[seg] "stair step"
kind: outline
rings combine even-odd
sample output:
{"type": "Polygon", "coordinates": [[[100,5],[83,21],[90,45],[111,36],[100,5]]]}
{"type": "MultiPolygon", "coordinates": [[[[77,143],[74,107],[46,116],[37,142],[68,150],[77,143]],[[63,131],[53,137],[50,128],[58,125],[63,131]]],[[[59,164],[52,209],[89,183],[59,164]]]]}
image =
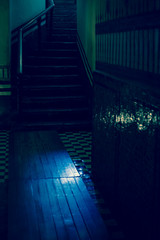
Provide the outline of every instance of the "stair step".
{"type": "Polygon", "coordinates": [[[75,85],[60,85],[42,86],[24,86],[23,89],[23,96],[35,96],[39,97],[44,96],[61,96],[75,95],[83,95],[81,94],[85,92],[84,91],[82,85],[78,85],[79,84],[75,85]]]}
{"type": "Polygon", "coordinates": [[[59,85],[76,84],[80,83],[80,80],[79,75],[72,75],[74,74],[68,75],[44,75],[40,74],[42,75],[25,75],[23,79],[23,84],[27,86],[28,85],[32,85],[32,86],[36,85],[36,86],[41,84],[52,85],[52,84],[59,85]]]}
{"type": "MultiPolygon", "coordinates": [[[[58,14],[56,18],[54,14],[51,20],[52,20],[53,28],[54,26],[54,22],[55,24],[58,23],[56,24],[60,23],[58,24],[62,26],[60,27],[71,26],[77,26],[77,20],[74,16],[74,19],[64,19],[59,13],[59,16],[58,14]],[[64,22],[64,25],[62,25],[62,22],[64,22]]],[[[76,13],[74,14],[71,15],[70,13],[71,17],[72,15],[76,15],[76,13]]]]}
{"type": "Polygon", "coordinates": [[[56,3],[56,6],[54,10],[56,12],[58,10],[63,10],[64,12],[67,11],[72,10],[76,10],[76,5],[73,4],[71,5],[72,4],[68,5],[67,9],[66,6],[64,8],[64,4],[58,5],[56,3]]]}
{"type": "MultiPolygon", "coordinates": [[[[68,85],[69,84],[65,85],[64,84],[62,85],[57,85],[53,84],[55,85],[51,84],[53,85],[40,85],[34,86],[30,85],[29,88],[33,87],[31,88],[34,89],[38,89],[36,90],[41,89],[39,90],[43,89],[41,90],[50,89],[67,89],[68,88],[69,89],[82,87],[82,85],[80,84],[74,84],[70,85],[72,84],[68,85]]],[[[24,88],[25,90],[25,88],[28,89],[28,86],[23,86],[24,88]]]]}
{"type": "Polygon", "coordinates": [[[78,73],[78,66],[52,66],[48,65],[44,66],[45,65],[39,66],[32,65],[34,66],[29,65],[25,65],[24,68],[24,74],[35,74],[39,73],[44,74],[61,74],[63,71],[63,74],[67,75],[68,74],[74,74],[78,73]]]}
{"type": "Polygon", "coordinates": [[[71,35],[67,34],[51,34],[49,38],[49,40],[60,41],[62,42],[67,41],[76,41],[77,37],[76,38],[76,34],[69,34],[71,35]]]}
{"type": "Polygon", "coordinates": [[[77,22],[75,21],[70,21],[72,20],[68,21],[65,19],[65,22],[64,19],[61,19],[61,21],[57,20],[53,18],[52,22],[53,26],[54,27],[61,28],[65,28],[65,27],[69,28],[69,27],[73,28],[77,28],[77,22]]]}
{"type": "Polygon", "coordinates": [[[58,13],[60,14],[55,14],[52,18],[51,22],[52,20],[52,22],[57,21],[64,22],[62,21],[67,22],[77,22],[77,20],[76,13],[71,14],[73,13],[65,14],[66,15],[62,14],[58,13]]]}
{"type": "Polygon", "coordinates": [[[56,5],[56,9],[63,9],[67,8],[65,9],[69,8],[73,9],[71,8],[76,8],[76,5],[71,2],[67,3],[69,2],[62,2],[64,3],[60,2],[57,2],[56,5]]]}
{"type": "Polygon", "coordinates": [[[73,5],[77,5],[75,4],[75,0],[54,0],[55,5],[58,6],[58,5],[63,6],[64,4],[69,5],[69,4],[73,5]]]}
{"type": "Polygon", "coordinates": [[[34,101],[42,102],[45,101],[67,101],[80,100],[84,100],[85,98],[83,95],[79,96],[75,95],[77,96],[73,96],[73,95],[71,96],[60,96],[44,97],[38,97],[34,96],[23,100],[27,101],[25,102],[32,103],[34,101]]]}
{"type": "Polygon", "coordinates": [[[61,4],[65,4],[63,3],[70,4],[68,3],[75,4],[75,0],[54,0],[54,1],[56,5],[61,4]]]}
{"type": "Polygon", "coordinates": [[[43,97],[37,97],[33,96],[33,97],[24,98],[22,104],[23,104],[23,108],[27,109],[28,108],[43,108],[45,107],[46,109],[52,107],[64,108],[68,107],[69,108],[78,107],[82,107],[86,106],[86,98],[87,97],[79,95],[81,96],[67,96],[43,97]]]}
{"type": "Polygon", "coordinates": [[[60,17],[65,18],[71,19],[71,17],[73,22],[73,16],[76,20],[76,9],[71,7],[67,10],[64,10],[64,8],[55,9],[54,13],[52,17],[53,20],[56,18],[60,17]]]}
{"type": "Polygon", "coordinates": [[[76,35],[77,29],[75,28],[57,28],[53,27],[52,31],[52,35],[54,35],[54,33],[59,34],[66,34],[73,35],[71,34],[75,35],[74,34],[76,35]]]}
{"type": "Polygon", "coordinates": [[[68,108],[58,109],[51,108],[45,109],[47,108],[41,109],[43,108],[39,109],[40,108],[36,109],[27,109],[23,110],[23,113],[36,114],[46,114],[46,113],[50,115],[50,113],[54,114],[65,113],[74,113],[72,112],[76,113],[88,111],[88,108],[84,107],[82,108],[70,108],[66,109],[68,108]]]}
{"type": "Polygon", "coordinates": [[[58,131],[77,130],[89,130],[91,129],[91,125],[90,121],[79,120],[75,121],[64,121],[60,120],[62,121],[46,121],[30,122],[22,121],[22,123],[17,126],[18,129],[22,129],[27,130],[27,129],[32,130],[44,130],[53,129],[58,131]]]}
{"type": "Polygon", "coordinates": [[[49,49],[45,48],[47,49],[43,48],[45,49],[38,51],[39,50],[35,50],[33,53],[34,56],[46,56],[50,57],[48,56],[55,57],[76,57],[78,53],[77,49],[53,49],[47,48],[49,49]]]}
{"type": "Polygon", "coordinates": [[[72,50],[76,50],[77,52],[77,44],[74,40],[74,42],[59,42],[49,41],[45,41],[41,43],[43,44],[42,45],[44,49],[47,48],[47,49],[49,48],[53,50],[58,50],[58,49],[62,51],[68,50],[68,51],[72,50]]]}
{"type": "Polygon", "coordinates": [[[63,65],[65,66],[70,65],[68,66],[78,63],[78,58],[74,57],[59,57],[43,56],[30,56],[26,59],[26,63],[33,64],[41,66],[42,65],[50,65],[48,66],[52,65],[57,66],[63,65]]]}
{"type": "Polygon", "coordinates": [[[80,108],[76,109],[35,109],[23,110],[21,113],[25,121],[36,121],[36,122],[40,120],[41,121],[59,121],[78,120],[87,120],[89,119],[88,108],[80,108]]]}

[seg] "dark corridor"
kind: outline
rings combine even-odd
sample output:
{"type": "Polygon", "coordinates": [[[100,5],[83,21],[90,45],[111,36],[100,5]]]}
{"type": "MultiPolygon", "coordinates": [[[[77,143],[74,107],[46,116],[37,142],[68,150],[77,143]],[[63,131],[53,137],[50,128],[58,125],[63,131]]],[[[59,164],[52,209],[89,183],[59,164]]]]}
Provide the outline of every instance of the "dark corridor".
{"type": "Polygon", "coordinates": [[[160,0],[59,0],[55,0],[55,6],[52,0],[46,2],[48,8],[32,20],[12,31],[11,67],[11,82],[8,78],[10,66],[6,68],[0,66],[0,74],[6,75],[0,85],[1,102],[0,110],[7,108],[11,99],[11,110],[6,113],[0,122],[0,238],[9,239],[69,239],[140,240],[156,240],[160,238],[160,111],[160,0]]]}

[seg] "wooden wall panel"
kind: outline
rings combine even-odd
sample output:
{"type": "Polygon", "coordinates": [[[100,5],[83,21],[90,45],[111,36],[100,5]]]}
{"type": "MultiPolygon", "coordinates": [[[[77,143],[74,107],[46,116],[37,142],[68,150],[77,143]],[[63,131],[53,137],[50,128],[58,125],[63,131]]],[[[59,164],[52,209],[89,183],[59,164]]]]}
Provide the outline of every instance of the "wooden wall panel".
{"type": "Polygon", "coordinates": [[[158,27],[153,29],[148,29],[132,31],[119,32],[115,33],[110,33],[97,35],[96,39],[97,39],[96,46],[97,44],[96,50],[97,56],[96,61],[98,61],[116,65],[120,65],[125,67],[137,69],[144,71],[147,71],[157,73],[159,72],[159,56],[158,52],[160,47],[160,36],[158,27]]]}
{"type": "Polygon", "coordinates": [[[128,1],[124,0],[101,0],[97,1],[96,32],[97,37],[96,48],[96,56],[97,54],[96,62],[100,62],[109,64],[122,66],[126,68],[131,68],[137,70],[158,74],[160,73],[160,58],[159,54],[160,46],[160,12],[156,12],[160,10],[160,0],[132,0],[128,1]]]}
{"type": "MultiPolygon", "coordinates": [[[[159,100],[160,76],[160,0],[97,0],[96,47],[96,70],[94,74],[94,100],[95,116],[93,116],[93,130],[95,138],[97,141],[94,146],[93,161],[97,161],[98,168],[94,167],[100,178],[104,178],[104,185],[106,188],[106,197],[111,196],[111,202],[118,201],[117,205],[122,207],[122,213],[126,210],[127,203],[129,207],[127,211],[130,215],[131,220],[135,212],[133,206],[139,206],[135,223],[139,221],[140,230],[145,221],[149,222],[148,216],[142,213],[142,208],[148,211],[153,207],[155,212],[159,209],[159,205],[156,206],[151,199],[153,195],[152,191],[157,188],[150,186],[155,184],[155,171],[152,172],[152,180],[149,171],[152,171],[155,162],[154,157],[159,165],[159,154],[155,153],[155,149],[154,144],[159,145],[159,114],[157,110],[160,106],[159,100]],[[119,201],[113,194],[109,182],[115,175],[115,183],[117,183],[117,188],[113,185],[114,190],[119,188],[119,201]],[[145,134],[148,126],[148,133],[150,134],[153,128],[148,125],[155,125],[154,121],[158,121],[155,133],[158,137],[154,139],[149,135],[148,141],[145,134]],[[116,169],[114,173],[109,169],[116,161],[116,169]],[[138,130],[135,130],[135,126],[132,121],[137,121],[138,130]],[[115,145],[114,149],[110,148],[112,140],[115,145]],[[113,118],[109,117],[113,109],[113,118]],[[105,168],[108,174],[102,174],[105,168]],[[137,202],[142,198],[142,205],[137,202]],[[153,116],[154,110],[158,116],[153,116]],[[144,219],[138,218],[142,214],[144,219]],[[115,158],[111,155],[115,152],[115,158]],[[137,203],[133,201],[135,196],[137,203]],[[131,168],[130,164],[136,165],[131,168]],[[134,197],[130,196],[129,190],[134,197]],[[125,188],[124,192],[126,195],[123,194],[123,188],[125,188]],[[144,129],[143,124],[142,119],[144,119],[144,129]],[[116,147],[120,143],[119,149],[116,147]],[[103,168],[103,164],[108,166],[103,168]],[[133,209],[133,214],[129,211],[133,209]],[[127,128],[124,130],[125,123],[127,128]],[[132,125],[130,129],[127,126],[132,125]],[[108,146],[108,152],[105,151],[108,146]],[[122,129],[122,133],[118,132],[122,129]],[[120,174],[116,173],[120,170],[120,174]],[[136,183],[136,187],[132,187],[136,183]],[[140,195],[136,195],[138,191],[140,195]],[[135,133],[135,138],[132,137],[135,133]],[[135,139],[135,144],[132,140],[135,139]],[[138,160],[140,165],[137,165],[138,160]]],[[[148,240],[152,239],[156,240],[160,238],[149,235],[143,236],[143,233],[141,238],[148,240]]],[[[160,219],[157,221],[155,214],[154,223],[151,219],[151,224],[159,226],[160,219]]],[[[144,233],[150,232],[151,227],[144,226],[144,233]]],[[[133,224],[134,228],[131,232],[135,232],[135,224],[133,224]]],[[[159,187],[157,191],[160,197],[159,187]]],[[[153,228],[152,234],[156,234],[153,228]]],[[[160,152],[158,146],[156,151],[160,152]]],[[[160,167],[154,170],[159,171],[160,167]]],[[[139,234],[138,227],[136,232],[139,234]]],[[[159,178],[157,182],[159,185],[159,178]]],[[[137,236],[132,238],[136,239],[137,236]]]]}
{"type": "Polygon", "coordinates": [[[160,50],[159,45],[159,40],[158,42],[159,38],[159,29],[156,28],[154,31],[154,42],[155,46],[154,51],[155,54],[154,55],[155,60],[154,69],[155,74],[159,73],[158,72],[158,54],[160,50]]]}

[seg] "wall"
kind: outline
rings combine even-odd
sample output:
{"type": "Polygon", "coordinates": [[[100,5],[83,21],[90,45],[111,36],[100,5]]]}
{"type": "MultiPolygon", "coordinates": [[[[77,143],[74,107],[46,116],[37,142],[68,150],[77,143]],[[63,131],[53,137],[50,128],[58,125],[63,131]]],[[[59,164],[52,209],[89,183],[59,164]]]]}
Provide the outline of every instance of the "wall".
{"type": "Polygon", "coordinates": [[[9,46],[9,13],[9,0],[1,0],[0,5],[0,38],[0,65],[9,65],[10,61],[9,46]]]}
{"type": "Polygon", "coordinates": [[[160,73],[159,48],[159,37],[160,33],[159,26],[159,18],[160,0],[136,0],[132,1],[124,0],[119,1],[115,0],[109,1],[101,0],[97,1],[96,28],[96,40],[97,46],[96,48],[97,62],[105,63],[109,68],[109,65],[120,66],[123,68],[127,68],[134,69],[147,72],[160,73]]]}
{"type": "Polygon", "coordinates": [[[11,31],[17,27],[21,25],[35,16],[45,9],[45,0],[26,0],[28,1],[20,0],[10,0],[10,4],[11,18],[11,31]]]}
{"type": "Polygon", "coordinates": [[[125,229],[127,234],[127,239],[160,239],[160,208],[159,204],[160,200],[160,150],[159,146],[160,136],[160,52],[160,0],[96,0],[96,70],[94,74],[93,122],[93,175],[101,184],[104,195],[118,219],[125,229]]]}
{"type": "Polygon", "coordinates": [[[95,68],[95,6],[96,0],[77,0],[77,30],[79,35],[84,49],[90,66],[93,71],[95,68]]]}
{"type": "Polygon", "coordinates": [[[10,43],[9,14],[9,0],[1,0],[0,3],[0,128],[4,129],[5,125],[7,127],[9,122],[10,102],[11,89],[10,82],[10,55],[10,43]]]}

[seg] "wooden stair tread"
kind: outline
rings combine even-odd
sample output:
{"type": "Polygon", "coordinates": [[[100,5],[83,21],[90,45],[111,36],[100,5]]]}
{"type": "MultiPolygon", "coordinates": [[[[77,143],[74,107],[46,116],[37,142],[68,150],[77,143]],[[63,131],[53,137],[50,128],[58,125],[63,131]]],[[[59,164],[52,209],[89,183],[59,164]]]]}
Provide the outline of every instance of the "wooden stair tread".
{"type": "MultiPolygon", "coordinates": [[[[30,86],[32,91],[32,89],[47,89],[50,88],[48,89],[55,88],[69,88],[82,87],[82,85],[81,84],[77,84],[63,85],[65,84],[61,85],[56,84],[58,85],[53,84],[55,85],[49,85],[45,86],[47,85],[43,85],[33,86],[35,85],[31,86],[33,85],[30,86]]],[[[24,90],[26,87],[28,90],[28,86],[24,86],[24,90]]]]}
{"type": "Polygon", "coordinates": [[[48,65],[33,65],[35,66],[31,65],[25,65],[24,68],[68,68],[66,69],[71,68],[78,68],[78,66],[74,65],[70,65],[66,66],[66,65],[59,66],[55,66],[54,64],[54,66],[48,65]]]}
{"type": "Polygon", "coordinates": [[[45,75],[41,74],[42,75],[34,74],[35,75],[29,74],[31,75],[25,74],[24,76],[24,80],[26,77],[26,79],[35,78],[63,78],[74,77],[75,78],[80,76],[77,74],[68,74],[64,75],[66,74],[60,74],[62,75],[58,74],[60,75],[56,74],[55,75],[51,74],[46,75],[44,74],[45,75]]]}
{"type": "Polygon", "coordinates": [[[28,56],[29,60],[31,58],[46,59],[56,59],[54,60],[58,59],[62,59],[66,60],[71,59],[75,59],[76,61],[77,57],[69,56],[66,57],[62,56],[64,57],[59,56],[61,57],[55,56],[57,57],[51,56],[28,56]]]}
{"type": "Polygon", "coordinates": [[[41,97],[34,96],[27,98],[24,100],[31,102],[29,101],[35,100],[39,101],[44,100],[66,100],[70,99],[68,100],[79,99],[83,99],[86,97],[82,95],[76,96],[78,95],[74,96],[73,95],[71,96],[53,96],[49,97],[45,96],[39,96],[41,97]]]}
{"type": "Polygon", "coordinates": [[[48,112],[48,113],[52,112],[50,113],[54,112],[52,113],[57,112],[71,112],[84,111],[88,111],[88,108],[86,107],[81,107],[77,108],[67,108],[63,109],[57,108],[58,109],[53,108],[49,108],[45,109],[41,108],[42,109],[27,109],[23,110],[24,113],[28,113],[26,112],[32,113],[36,113],[34,114],[38,113],[42,113],[41,112],[43,113],[48,112]]]}

